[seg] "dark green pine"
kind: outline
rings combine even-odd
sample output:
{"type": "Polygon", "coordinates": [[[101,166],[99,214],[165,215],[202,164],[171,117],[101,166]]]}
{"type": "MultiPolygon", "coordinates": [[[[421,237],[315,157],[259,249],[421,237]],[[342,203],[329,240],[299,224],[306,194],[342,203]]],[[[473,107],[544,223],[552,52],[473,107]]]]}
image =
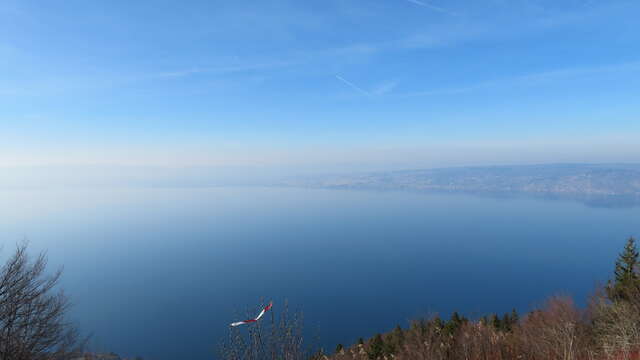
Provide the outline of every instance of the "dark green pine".
{"type": "Polygon", "coordinates": [[[618,260],[616,262],[615,271],[616,283],[623,284],[627,284],[637,280],[636,268],[638,263],[638,258],[639,254],[635,245],[635,239],[632,237],[628,239],[623,252],[619,256],[618,260]]]}
{"type": "Polygon", "coordinates": [[[515,308],[513,308],[511,314],[511,324],[513,325],[517,325],[519,321],[519,316],[515,308]]]}
{"type": "Polygon", "coordinates": [[[503,316],[502,321],[501,319],[502,330],[506,332],[510,332],[512,329],[512,321],[510,316],[509,313],[505,313],[503,316]]]}
{"type": "Polygon", "coordinates": [[[627,298],[628,291],[634,288],[640,286],[640,279],[637,272],[638,270],[638,261],[639,253],[636,246],[634,237],[630,237],[626,243],[623,251],[616,260],[614,273],[615,278],[612,284],[611,281],[606,289],[610,299],[615,300],[623,300],[627,298]]]}
{"type": "Polygon", "coordinates": [[[383,356],[384,352],[384,342],[381,335],[379,334],[378,334],[371,340],[367,354],[369,358],[369,359],[373,360],[377,359],[382,356],[383,356]]]}
{"type": "Polygon", "coordinates": [[[500,319],[496,314],[492,314],[491,319],[491,325],[497,330],[501,330],[502,328],[500,319]]]}

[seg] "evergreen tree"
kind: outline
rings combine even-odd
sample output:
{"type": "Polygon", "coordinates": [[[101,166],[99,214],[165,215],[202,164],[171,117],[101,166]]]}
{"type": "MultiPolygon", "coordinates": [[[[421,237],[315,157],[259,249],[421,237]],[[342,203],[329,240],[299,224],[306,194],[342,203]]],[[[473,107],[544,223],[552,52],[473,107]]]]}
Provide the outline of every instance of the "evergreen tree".
{"type": "Polygon", "coordinates": [[[492,314],[490,322],[493,327],[497,330],[501,330],[502,328],[500,319],[496,314],[492,314]]]}
{"type": "Polygon", "coordinates": [[[445,325],[445,322],[438,316],[436,316],[432,321],[433,326],[437,329],[440,330],[444,329],[445,325]]]}
{"type": "Polygon", "coordinates": [[[517,325],[519,322],[519,316],[515,308],[513,308],[511,314],[511,325],[517,325]]]}
{"type": "Polygon", "coordinates": [[[371,341],[369,345],[369,348],[367,352],[369,359],[373,360],[377,359],[382,356],[383,356],[384,352],[384,342],[381,335],[377,334],[371,341]]]}
{"type": "Polygon", "coordinates": [[[503,316],[501,323],[501,329],[506,332],[510,332],[512,329],[512,321],[510,316],[509,313],[505,313],[503,316]]]}
{"type": "Polygon", "coordinates": [[[344,348],[344,346],[343,345],[339,343],[336,347],[336,348],[335,352],[338,353],[340,353],[344,348]]]}
{"type": "Polygon", "coordinates": [[[628,297],[628,290],[632,289],[635,287],[640,287],[640,279],[638,275],[638,261],[639,253],[635,244],[635,238],[629,237],[623,251],[616,260],[614,273],[615,277],[612,283],[610,280],[606,290],[608,295],[611,300],[626,300],[628,297]]]}
{"type": "Polygon", "coordinates": [[[385,339],[383,347],[383,355],[388,355],[395,354],[396,352],[397,347],[396,345],[396,341],[393,334],[391,334],[385,339]]]}
{"type": "Polygon", "coordinates": [[[429,322],[424,320],[425,319],[420,319],[420,320],[412,322],[411,327],[412,331],[419,331],[420,334],[423,335],[426,333],[430,324],[429,322]]]}
{"type": "Polygon", "coordinates": [[[450,320],[455,326],[457,326],[461,325],[463,321],[459,314],[457,312],[453,312],[453,313],[450,320]]]}
{"type": "Polygon", "coordinates": [[[358,340],[358,344],[361,345],[363,345],[364,344],[364,340],[361,336],[358,340]]]}
{"type": "Polygon", "coordinates": [[[464,322],[468,321],[467,320],[466,318],[460,316],[457,312],[453,312],[451,317],[450,319],[445,325],[443,329],[443,332],[448,335],[454,335],[464,322]]]}
{"type": "Polygon", "coordinates": [[[638,262],[638,258],[639,254],[635,245],[635,239],[632,237],[628,239],[623,252],[620,254],[619,258],[616,262],[615,273],[615,279],[617,283],[624,283],[632,281],[636,281],[638,278],[636,271],[636,269],[638,262]]]}

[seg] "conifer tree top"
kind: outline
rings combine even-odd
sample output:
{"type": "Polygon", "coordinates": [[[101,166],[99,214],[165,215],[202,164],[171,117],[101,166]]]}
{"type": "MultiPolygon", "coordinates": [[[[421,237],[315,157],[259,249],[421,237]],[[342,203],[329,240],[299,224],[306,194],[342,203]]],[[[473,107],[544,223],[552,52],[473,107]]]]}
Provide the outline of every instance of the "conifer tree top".
{"type": "Polygon", "coordinates": [[[617,260],[616,260],[614,273],[615,277],[613,281],[608,284],[607,291],[610,299],[615,300],[624,300],[628,290],[634,287],[640,288],[640,276],[638,276],[639,265],[638,261],[639,253],[635,243],[635,239],[631,236],[627,241],[623,250],[619,255],[617,260]]]}
{"type": "Polygon", "coordinates": [[[624,284],[638,279],[637,273],[638,259],[639,253],[636,247],[634,238],[630,237],[627,242],[623,251],[619,256],[616,262],[615,272],[616,282],[624,284]]]}

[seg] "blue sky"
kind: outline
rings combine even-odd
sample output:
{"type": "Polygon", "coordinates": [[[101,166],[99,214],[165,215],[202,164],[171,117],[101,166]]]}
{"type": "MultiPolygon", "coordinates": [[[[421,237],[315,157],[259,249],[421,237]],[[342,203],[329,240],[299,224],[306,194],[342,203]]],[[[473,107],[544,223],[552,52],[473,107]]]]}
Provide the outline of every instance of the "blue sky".
{"type": "Polygon", "coordinates": [[[494,0],[481,1],[431,0],[217,1],[53,1],[3,0],[0,6],[0,166],[32,165],[225,166],[289,168],[293,172],[311,168],[326,171],[515,163],[640,161],[640,47],[639,2],[623,0],[598,1],[494,0]]]}

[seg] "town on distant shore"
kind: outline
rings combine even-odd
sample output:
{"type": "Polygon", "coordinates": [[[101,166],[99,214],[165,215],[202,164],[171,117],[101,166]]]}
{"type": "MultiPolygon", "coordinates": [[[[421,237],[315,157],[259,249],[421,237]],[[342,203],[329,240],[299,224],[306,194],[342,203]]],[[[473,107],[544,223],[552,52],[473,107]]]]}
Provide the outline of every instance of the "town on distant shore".
{"type": "Polygon", "coordinates": [[[316,188],[371,190],[395,190],[429,192],[466,193],[497,196],[529,196],[560,199],[576,200],[591,206],[616,207],[636,206],[640,205],[640,164],[550,164],[540,165],[462,167],[342,174],[320,175],[288,178],[280,185],[316,188]]]}

